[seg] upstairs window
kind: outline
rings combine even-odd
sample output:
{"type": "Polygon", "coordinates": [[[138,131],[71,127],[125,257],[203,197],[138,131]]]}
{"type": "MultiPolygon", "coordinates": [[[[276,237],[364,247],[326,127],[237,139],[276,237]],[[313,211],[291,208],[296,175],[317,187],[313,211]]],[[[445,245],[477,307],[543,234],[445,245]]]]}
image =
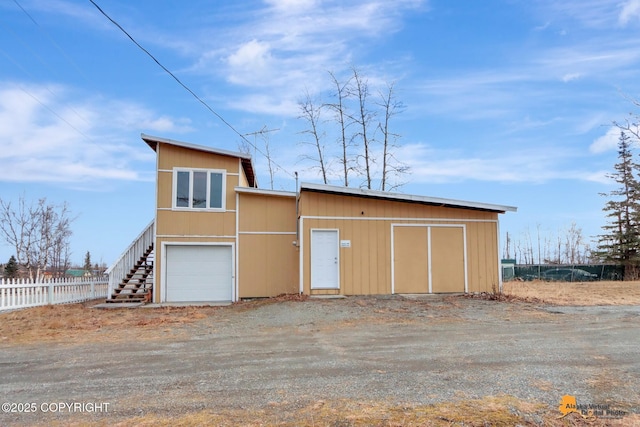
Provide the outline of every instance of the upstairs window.
{"type": "Polygon", "coordinates": [[[196,169],[192,170],[186,169],[174,169],[174,178],[173,207],[178,209],[211,210],[224,210],[225,192],[225,171],[196,169]]]}

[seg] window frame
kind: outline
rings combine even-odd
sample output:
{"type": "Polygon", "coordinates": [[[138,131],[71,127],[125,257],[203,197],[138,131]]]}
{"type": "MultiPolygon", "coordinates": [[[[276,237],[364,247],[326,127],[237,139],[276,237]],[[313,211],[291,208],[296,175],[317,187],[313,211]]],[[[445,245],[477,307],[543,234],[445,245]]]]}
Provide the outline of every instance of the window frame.
{"type": "Polygon", "coordinates": [[[175,167],[174,166],[172,176],[172,210],[200,212],[221,212],[226,211],[226,170],[218,169],[190,168],[175,167]],[[194,176],[194,172],[206,172],[207,176],[205,193],[206,199],[206,207],[202,208],[193,207],[194,176]],[[189,173],[189,206],[177,206],[178,180],[179,172],[185,172],[189,173]],[[211,178],[212,174],[219,174],[222,176],[221,191],[221,207],[217,208],[209,207],[211,202],[210,196],[211,188],[211,178]]]}

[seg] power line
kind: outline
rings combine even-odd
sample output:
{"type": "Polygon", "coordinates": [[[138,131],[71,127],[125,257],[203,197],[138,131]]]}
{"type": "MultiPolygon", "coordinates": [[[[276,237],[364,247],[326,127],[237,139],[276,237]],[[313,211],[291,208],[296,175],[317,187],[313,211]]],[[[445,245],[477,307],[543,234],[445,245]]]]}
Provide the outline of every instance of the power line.
{"type": "MultiPolygon", "coordinates": [[[[14,85],[27,95],[34,99],[38,103],[88,141],[107,153],[105,148],[87,134],[83,132],[62,116],[35,95],[20,84],[14,83],[14,85]]],[[[14,0],[14,2],[24,13],[39,29],[44,34],[48,37],[50,41],[62,54],[79,72],[82,76],[86,78],[79,68],[55,41],[38,23],[18,1],[14,0]]],[[[5,30],[10,33],[31,52],[31,53],[43,66],[53,74],[55,74],[55,72],[46,61],[31,48],[28,43],[4,24],[0,23],[5,30]]],[[[34,76],[17,61],[11,57],[8,53],[0,48],[0,53],[34,81],[34,76]]],[[[90,124],[72,105],[68,104],[65,106],[76,115],[81,120],[86,124],[90,126],[90,124]]],[[[52,90],[50,84],[43,87],[55,98],[60,97],[52,90]]]]}
{"type": "MultiPolygon", "coordinates": [[[[35,95],[21,85],[14,83],[15,86],[32,98],[38,103],[52,114],[65,123],[79,134],[90,142],[106,152],[106,150],[92,138],[80,130],[46,104],[35,95]]],[[[28,75],[31,75],[21,65],[7,54],[4,50],[0,49],[0,51],[7,59],[15,64],[19,68],[28,75]]],[[[72,106],[67,106],[82,120],[88,124],[88,122],[81,116],[77,112],[72,106]]],[[[46,87],[47,91],[57,98],[57,96],[47,85],[46,87]]]]}
{"type": "Polygon", "coordinates": [[[88,140],[96,145],[100,148],[104,150],[105,149],[94,141],[87,135],[72,124],[64,118],[58,114],[51,108],[48,106],[37,97],[27,90],[20,85],[16,84],[16,86],[26,94],[32,98],[51,113],[66,124],[88,140]]]}
{"type": "MultiPolygon", "coordinates": [[[[51,67],[36,51],[31,48],[27,42],[0,21],[0,26],[15,37],[27,49],[52,75],[57,73],[51,67]]],[[[8,53],[1,49],[0,51],[4,56],[24,73],[34,81],[37,79],[33,75],[16,60],[11,57],[8,53]]],[[[76,116],[90,126],[90,124],[74,107],[67,103],[67,108],[73,112],[76,116]]],[[[43,87],[56,98],[60,98],[51,88],[49,84],[43,87]]]]}
{"type": "Polygon", "coordinates": [[[181,86],[206,108],[219,119],[235,133],[258,152],[268,159],[272,163],[286,173],[293,177],[294,176],[272,160],[271,160],[269,155],[265,154],[246,138],[246,136],[241,133],[210,106],[200,97],[167,68],[152,54],[139,43],[116,21],[112,18],[93,0],[89,0],[98,10],[103,15],[119,29],[141,50],[146,54],[160,67],[176,81],[181,86]]]}
{"type": "Polygon", "coordinates": [[[87,77],[69,55],[58,44],[50,35],[35,19],[17,0],[13,0],[14,2],[34,24],[38,27],[39,31],[45,35],[53,45],[62,55],[75,69],[84,79],[85,81],[89,83],[89,79],[87,77]]]}

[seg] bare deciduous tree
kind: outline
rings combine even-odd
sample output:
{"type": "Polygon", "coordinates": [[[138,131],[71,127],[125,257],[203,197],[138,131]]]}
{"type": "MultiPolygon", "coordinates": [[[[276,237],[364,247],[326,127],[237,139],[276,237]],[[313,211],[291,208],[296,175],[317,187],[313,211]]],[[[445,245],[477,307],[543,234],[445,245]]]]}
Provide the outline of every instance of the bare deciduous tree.
{"type": "Polygon", "coordinates": [[[299,102],[300,114],[299,118],[307,122],[308,127],[300,133],[310,136],[311,141],[302,140],[300,144],[314,146],[315,156],[304,154],[300,158],[312,161],[314,164],[313,168],[319,168],[324,184],[328,184],[328,165],[326,164],[324,140],[324,132],[320,129],[320,125],[322,106],[315,103],[307,90],[304,101],[299,102]]]}
{"type": "Polygon", "coordinates": [[[584,262],[583,249],[584,244],[583,240],[582,229],[578,227],[574,221],[566,231],[565,236],[565,259],[568,264],[575,264],[584,262]]]}
{"type": "Polygon", "coordinates": [[[254,151],[255,151],[254,147],[252,147],[250,143],[246,139],[242,139],[237,143],[238,145],[238,151],[241,153],[246,154],[251,156],[255,155],[254,151]]]}
{"type": "Polygon", "coordinates": [[[66,270],[70,268],[71,264],[71,252],[69,243],[69,239],[71,235],[70,229],[67,233],[60,233],[60,235],[56,236],[56,241],[52,250],[51,263],[51,268],[52,272],[55,277],[64,277],[66,270]]]}
{"type": "Polygon", "coordinates": [[[378,188],[384,192],[400,187],[403,183],[392,179],[407,173],[409,169],[407,165],[398,160],[395,154],[400,135],[392,131],[392,119],[404,109],[402,103],[396,100],[395,84],[387,84],[386,88],[378,90],[379,99],[372,96],[368,79],[356,68],[352,67],[346,81],[340,81],[334,72],[329,72],[333,89],[331,93],[334,102],[320,105],[312,100],[308,92],[304,101],[299,103],[302,114],[298,117],[306,121],[306,130],[300,133],[312,135],[313,139],[304,142],[313,148],[313,154],[306,154],[300,157],[312,162],[326,184],[332,175],[340,175],[345,188],[352,184],[352,176],[357,175],[365,178],[361,186],[368,189],[378,188]],[[325,132],[320,125],[331,121],[332,127],[326,127],[327,133],[336,144],[324,144],[325,132]],[[320,117],[326,109],[333,113],[333,117],[323,122],[320,117]],[[332,165],[340,164],[340,170],[333,170],[332,165]]]}
{"type": "Polygon", "coordinates": [[[396,140],[401,136],[392,132],[390,128],[390,122],[393,117],[404,109],[404,105],[395,98],[394,83],[388,84],[385,92],[380,91],[379,94],[381,100],[378,105],[382,108],[383,120],[377,125],[382,135],[382,143],[383,147],[381,181],[380,190],[387,191],[393,190],[402,185],[402,183],[390,184],[390,177],[394,175],[397,176],[406,174],[409,170],[409,166],[397,160],[394,155],[394,149],[397,148],[396,140]]]}
{"type": "Polygon", "coordinates": [[[368,109],[368,105],[369,89],[368,80],[362,76],[356,68],[353,68],[353,84],[351,87],[351,95],[356,100],[357,108],[356,112],[350,117],[358,129],[355,136],[361,141],[363,152],[359,157],[364,161],[364,175],[366,179],[365,186],[368,189],[372,189],[373,171],[373,166],[375,162],[373,154],[372,140],[369,133],[371,122],[376,114],[368,109]]]}
{"type": "Polygon", "coordinates": [[[41,273],[49,267],[52,261],[68,244],[68,240],[71,235],[70,225],[74,219],[70,217],[70,213],[66,203],[58,206],[47,203],[46,198],[39,199],[36,203],[27,203],[22,195],[14,208],[11,202],[6,202],[0,199],[0,235],[7,243],[15,248],[17,261],[20,265],[24,265],[30,278],[39,278],[41,273]]]}
{"type": "Polygon", "coordinates": [[[329,72],[332,82],[335,86],[335,90],[334,94],[336,102],[327,104],[327,107],[331,109],[335,115],[335,120],[339,128],[339,135],[338,139],[341,150],[341,155],[338,162],[342,165],[342,171],[344,186],[349,187],[349,174],[353,169],[353,167],[350,150],[353,139],[347,136],[347,129],[351,123],[348,120],[348,115],[346,103],[352,78],[349,78],[345,83],[341,83],[336,77],[334,73],[329,72]]]}
{"type": "MultiPolygon", "coordinates": [[[[640,116],[635,113],[629,113],[628,117],[623,122],[615,121],[612,124],[618,128],[627,135],[631,135],[636,141],[640,139],[640,116]]],[[[640,107],[640,101],[629,97],[626,98],[636,107],[640,107]]]]}
{"type": "Polygon", "coordinates": [[[509,233],[510,232],[506,232],[505,242],[503,254],[503,258],[507,259],[511,259],[511,239],[509,233]]]}
{"type": "MultiPolygon", "coordinates": [[[[559,229],[556,233],[548,232],[544,232],[539,224],[536,225],[537,244],[534,244],[531,234],[530,229],[527,227],[517,240],[511,238],[511,234],[507,232],[506,241],[507,247],[513,247],[518,264],[531,265],[550,264],[555,265],[570,264],[574,265],[587,263],[592,255],[591,250],[583,235],[582,229],[573,221],[568,228],[559,229]]],[[[509,248],[505,248],[505,254],[509,252],[509,248]]]]}

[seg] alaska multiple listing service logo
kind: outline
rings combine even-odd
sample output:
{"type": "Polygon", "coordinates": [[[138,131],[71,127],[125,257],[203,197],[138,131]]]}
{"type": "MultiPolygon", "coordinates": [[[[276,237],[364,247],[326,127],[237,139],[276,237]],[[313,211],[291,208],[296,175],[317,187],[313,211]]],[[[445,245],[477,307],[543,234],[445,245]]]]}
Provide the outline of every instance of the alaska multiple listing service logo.
{"type": "Polygon", "coordinates": [[[578,404],[575,396],[569,395],[564,395],[561,400],[559,410],[561,414],[558,418],[564,418],[571,414],[575,414],[584,419],[589,421],[607,418],[611,419],[615,418],[619,419],[627,415],[627,412],[613,408],[608,404],[578,404]]]}

